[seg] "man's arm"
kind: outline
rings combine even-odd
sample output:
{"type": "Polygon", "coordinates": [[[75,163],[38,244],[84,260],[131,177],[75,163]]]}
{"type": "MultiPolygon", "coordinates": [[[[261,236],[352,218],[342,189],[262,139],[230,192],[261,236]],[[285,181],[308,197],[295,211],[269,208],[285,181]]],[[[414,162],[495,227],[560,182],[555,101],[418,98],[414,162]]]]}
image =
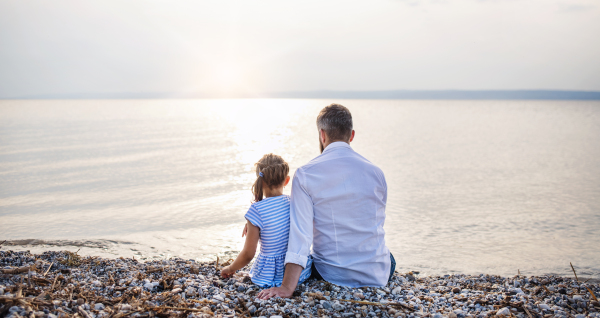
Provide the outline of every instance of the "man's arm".
{"type": "Polygon", "coordinates": [[[306,266],[313,239],[313,221],[314,215],[312,199],[305,190],[303,186],[304,177],[302,169],[298,169],[295,174],[292,184],[290,207],[290,229],[288,245],[285,262],[286,264],[282,286],[264,290],[259,293],[258,297],[262,299],[267,299],[273,297],[281,297],[290,298],[296,287],[303,268],[306,266]]]}
{"type": "Polygon", "coordinates": [[[297,286],[297,284],[303,269],[303,267],[299,265],[291,263],[287,263],[285,269],[283,281],[281,287],[275,287],[261,291],[257,296],[260,299],[268,299],[272,297],[291,298],[294,291],[297,286]]]}

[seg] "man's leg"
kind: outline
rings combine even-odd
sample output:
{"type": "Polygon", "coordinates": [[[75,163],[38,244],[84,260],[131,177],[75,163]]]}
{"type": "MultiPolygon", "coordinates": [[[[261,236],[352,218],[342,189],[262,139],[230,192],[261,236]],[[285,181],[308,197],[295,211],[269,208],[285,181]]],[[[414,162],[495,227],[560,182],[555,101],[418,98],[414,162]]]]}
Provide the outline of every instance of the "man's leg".
{"type": "Polygon", "coordinates": [[[311,266],[311,277],[310,275],[309,279],[313,278],[317,280],[323,280],[322,276],[320,274],[317,270],[315,266],[315,263],[313,259],[313,262],[311,266]]]}
{"type": "MultiPolygon", "coordinates": [[[[394,257],[393,256],[391,252],[390,253],[391,267],[390,271],[390,275],[388,281],[392,281],[391,280],[395,271],[396,266],[396,262],[394,257]]],[[[313,265],[314,267],[314,262],[313,265]]]]}

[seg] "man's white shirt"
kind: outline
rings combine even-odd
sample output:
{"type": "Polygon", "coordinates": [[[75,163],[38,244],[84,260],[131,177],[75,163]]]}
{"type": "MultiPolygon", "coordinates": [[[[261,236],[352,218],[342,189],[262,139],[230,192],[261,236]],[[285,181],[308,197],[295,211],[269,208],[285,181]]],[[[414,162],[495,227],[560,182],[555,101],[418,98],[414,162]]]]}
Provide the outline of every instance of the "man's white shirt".
{"type": "Polygon", "coordinates": [[[383,172],[377,167],[356,152],[346,142],[334,142],[327,146],[322,154],[297,170],[293,178],[290,211],[290,234],[285,263],[293,263],[305,267],[312,248],[315,267],[325,280],[338,285],[354,287],[367,286],[386,286],[389,277],[391,264],[389,251],[385,244],[383,227],[385,219],[385,209],[387,197],[387,186],[383,172]]]}

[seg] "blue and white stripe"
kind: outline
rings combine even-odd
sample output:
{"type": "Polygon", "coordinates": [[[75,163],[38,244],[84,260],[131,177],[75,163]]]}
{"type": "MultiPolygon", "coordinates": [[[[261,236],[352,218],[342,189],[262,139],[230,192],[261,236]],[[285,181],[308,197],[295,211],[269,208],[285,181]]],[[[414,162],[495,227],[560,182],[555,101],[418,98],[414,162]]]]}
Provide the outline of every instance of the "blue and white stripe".
{"type": "MultiPolygon", "coordinates": [[[[290,197],[286,195],[280,196],[266,198],[256,203],[252,204],[245,216],[245,218],[260,229],[260,252],[252,267],[250,274],[253,282],[257,285],[263,287],[281,286],[284,272],[285,260],[289,236],[290,222],[290,197]]],[[[309,259],[300,277],[299,283],[301,283],[309,277],[311,272],[312,259],[309,259]]]]}

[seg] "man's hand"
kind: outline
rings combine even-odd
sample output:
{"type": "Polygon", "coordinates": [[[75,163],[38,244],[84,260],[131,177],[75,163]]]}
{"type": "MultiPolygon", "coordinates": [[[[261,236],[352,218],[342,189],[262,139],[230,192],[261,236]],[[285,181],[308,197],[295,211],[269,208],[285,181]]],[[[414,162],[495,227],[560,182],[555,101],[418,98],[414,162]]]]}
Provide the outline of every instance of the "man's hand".
{"type": "Polygon", "coordinates": [[[264,299],[265,300],[273,297],[290,298],[292,297],[293,291],[283,286],[279,287],[275,287],[268,289],[263,290],[256,296],[260,299],[264,299]]]}
{"type": "Polygon", "coordinates": [[[248,226],[247,223],[246,223],[243,230],[242,237],[243,237],[247,234],[248,230],[248,226]]]}
{"type": "Polygon", "coordinates": [[[275,287],[261,291],[257,296],[260,299],[268,299],[274,297],[291,298],[294,291],[297,285],[300,276],[303,269],[303,267],[299,265],[291,263],[287,263],[285,269],[284,275],[281,287],[275,287]]]}

